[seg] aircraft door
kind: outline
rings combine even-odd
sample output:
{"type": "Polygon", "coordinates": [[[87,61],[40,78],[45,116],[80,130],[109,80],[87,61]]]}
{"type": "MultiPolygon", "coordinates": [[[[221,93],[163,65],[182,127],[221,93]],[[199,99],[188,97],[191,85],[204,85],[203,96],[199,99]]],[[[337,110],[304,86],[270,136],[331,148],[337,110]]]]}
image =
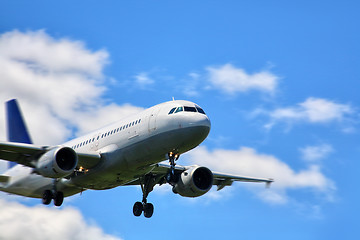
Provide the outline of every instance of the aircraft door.
{"type": "Polygon", "coordinates": [[[156,130],[156,119],[159,112],[161,108],[155,108],[152,112],[149,118],[148,129],[149,132],[152,132],[156,130]]]}

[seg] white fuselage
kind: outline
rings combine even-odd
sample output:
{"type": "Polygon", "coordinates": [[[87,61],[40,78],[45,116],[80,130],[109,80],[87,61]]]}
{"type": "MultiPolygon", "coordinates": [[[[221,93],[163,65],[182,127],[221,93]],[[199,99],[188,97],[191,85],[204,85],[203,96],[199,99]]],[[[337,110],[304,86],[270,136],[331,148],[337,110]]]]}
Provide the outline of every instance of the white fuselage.
{"type": "MultiPolygon", "coordinates": [[[[71,147],[78,153],[92,153],[96,152],[101,154],[101,161],[97,166],[89,170],[85,169],[70,178],[63,178],[57,183],[56,188],[64,192],[65,197],[72,195],[87,189],[107,189],[131,183],[152,170],[155,164],[164,160],[169,152],[184,153],[198,146],[207,136],[210,130],[210,119],[202,112],[192,110],[198,107],[194,103],[187,101],[170,101],[155,106],[81,137],[72,140],[60,145],[71,147]],[[169,113],[173,108],[183,107],[181,111],[169,113]],[[188,107],[186,112],[183,108],[188,107]]],[[[34,173],[32,168],[17,165],[4,174],[11,177],[9,182],[5,185],[0,185],[0,190],[11,193],[32,197],[41,198],[44,190],[52,187],[54,180],[34,173]]]]}

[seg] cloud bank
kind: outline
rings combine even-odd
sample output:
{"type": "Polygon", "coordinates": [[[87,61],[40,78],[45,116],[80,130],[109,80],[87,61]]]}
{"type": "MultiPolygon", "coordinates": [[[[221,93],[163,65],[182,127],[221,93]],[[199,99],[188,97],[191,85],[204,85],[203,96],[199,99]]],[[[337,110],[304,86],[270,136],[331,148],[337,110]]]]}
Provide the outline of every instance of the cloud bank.
{"type": "Polygon", "coordinates": [[[104,233],[103,230],[94,224],[88,224],[78,210],[71,208],[61,209],[49,208],[42,206],[29,207],[15,202],[10,202],[0,199],[0,238],[3,239],[13,240],[32,239],[45,240],[49,239],[58,240],[66,239],[73,240],[121,240],[118,237],[110,235],[104,233]]]}
{"type": "MultiPolygon", "coordinates": [[[[83,42],[64,38],[58,39],[52,37],[42,30],[38,31],[20,32],[15,30],[0,35],[0,88],[0,103],[13,98],[18,98],[34,142],[38,144],[58,144],[75,135],[79,135],[97,128],[130,114],[138,112],[141,108],[126,104],[121,106],[114,104],[108,104],[104,96],[107,89],[105,84],[107,80],[102,72],[109,61],[109,55],[106,50],[93,51],[87,48],[83,42]]],[[[0,138],[5,140],[4,113],[3,104],[0,104],[0,138]]]]}
{"type": "Polygon", "coordinates": [[[209,150],[205,147],[199,147],[189,153],[189,159],[190,163],[209,167],[211,170],[225,172],[245,176],[274,178],[275,181],[269,190],[261,190],[256,186],[259,184],[246,184],[250,188],[255,187],[258,195],[264,200],[268,202],[282,204],[288,202],[287,191],[293,189],[309,189],[324,194],[324,196],[329,197],[335,189],[334,183],[323,174],[319,165],[315,164],[311,164],[300,170],[295,171],[286,163],[271,155],[258,153],[255,149],[247,147],[242,147],[236,150],[229,150],[221,149],[209,150]]]}

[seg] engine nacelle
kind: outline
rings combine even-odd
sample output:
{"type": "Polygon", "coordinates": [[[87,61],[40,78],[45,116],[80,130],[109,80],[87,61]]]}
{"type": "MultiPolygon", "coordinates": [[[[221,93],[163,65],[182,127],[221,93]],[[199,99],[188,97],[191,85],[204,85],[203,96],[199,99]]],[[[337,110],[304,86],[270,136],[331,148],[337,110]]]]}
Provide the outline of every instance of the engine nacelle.
{"type": "Polygon", "coordinates": [[[54,178],[60,178],[65,177],[71,174],[74,170],[77,165],[78,159],[76,152],[72,148],[66,147],[57,147],[47,152],[41,156],[37,164],[36,171],[40,174],[45,177],[54,178]]]}
{"type": "Polygon", "coordinates": [[[211,189],[213,182],[213,174],[209,169],[205,167],[194,166],[181,173],[178,181],[173,188],[173,192],[185,197],[198,197],[206,193],[211,189]]]}

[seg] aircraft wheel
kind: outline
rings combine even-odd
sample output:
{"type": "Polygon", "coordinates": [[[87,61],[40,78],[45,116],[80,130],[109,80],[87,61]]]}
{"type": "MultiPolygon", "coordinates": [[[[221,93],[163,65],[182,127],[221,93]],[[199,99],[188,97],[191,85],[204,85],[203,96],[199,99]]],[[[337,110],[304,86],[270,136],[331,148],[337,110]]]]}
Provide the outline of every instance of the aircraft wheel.
{"type": "Polygon", "coordinates": [[[64,198],[64,196],[63,192],[56,192],[54,196],[54,205],[57,206],[61,206],[63,202],[64,198]]]}
{"type": "Polygon", "coordinates": [[[133,207],[133,214],[138,217],[139,216],[142,214],[144,208],[142,203],[140,202],[136,202],[133,207]]]}
{"type": "Polygon", "coordinates": [[[45,190],[43,194],[42,201],[43,204],[45,205],[49,205],[53,197],[53,195],[51,191],[49,190],[45,190]]]}
{"type": "Polygon", "coordinates": [[[148,218],[152,217],[154,211],[154,207],[153,204],[149,203],[146,203],[144,206],[144,215],[147,219],[148,218]]]}

